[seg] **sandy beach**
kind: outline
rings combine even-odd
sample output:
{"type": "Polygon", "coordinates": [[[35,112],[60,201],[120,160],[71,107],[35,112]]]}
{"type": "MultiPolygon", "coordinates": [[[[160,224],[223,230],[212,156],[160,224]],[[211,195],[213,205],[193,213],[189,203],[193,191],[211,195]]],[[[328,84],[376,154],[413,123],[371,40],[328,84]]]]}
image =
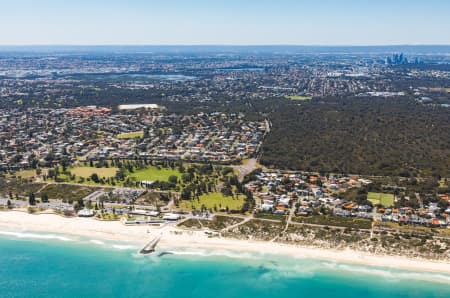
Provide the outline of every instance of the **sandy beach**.
{"type": "Polygon", "coordinates": [[[158,248],[162,250],[169,248],[199,248],[215,250],[225,250],[245,252],[268,253],[274,255],[281,255],[289,257],[321,259],[329,261],[377,266],[418,271],[434,272],[450,274],[450,263],[407,258],[394,256],[382,256],[348,250],[339,251],[289,245],[259,241],[246,241],[215,237],[209,237],[202,231],[188,231],[169,225],[162,227],[138,226],[125,226],[119,222],[108,222],[87,218],[67,218],[52,214],[32,215],[24,212],[14,211],[0,212],[0,235],[15,232],[21,233],[30,232],[47,232],[86,237],[90,239],[106,240],[126,242],[142,246],[155,236],[162,234],[162,239],[158,248]]]}

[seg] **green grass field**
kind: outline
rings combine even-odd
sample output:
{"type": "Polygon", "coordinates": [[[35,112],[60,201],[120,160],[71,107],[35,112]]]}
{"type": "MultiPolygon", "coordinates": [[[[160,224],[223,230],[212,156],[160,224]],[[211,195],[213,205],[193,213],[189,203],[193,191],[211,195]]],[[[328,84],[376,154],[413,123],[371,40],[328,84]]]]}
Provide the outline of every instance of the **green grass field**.
{"type": "Polygon", "coordinates": [[[392,194],[381,193],[369,192],[367,197],[370,202],[375,205],[380,204],[386,207],[392,206],[394,203],[394,195],[392,194]]]}
{"type": "Polygon", "coordinates": [[[117,138],[120,139],[127,139],[142,138],[144,136],[144,132],[142,131],[138,131],[136,132],[124,133],[117,135],[117,138]]]}
{"type": "Polygon", "coordinates": [[[234,197],[225,197],[222,193],[218,192],[214,192],[212,193],[204,194],[200,196],[199,200],[195,199],[190,201],[182,200],[180,203],[180,208],[184,210],[193,210],[192,206],[197,210],[201,209],[202,205],[209,209],[214,209],[215,206],[218,209],[229,207],[229,210],[241,210],[244,200],[244,195],[239,195],[238,198],[234,197]]]}
{"type": "Polygon", "coordinates": [[[105,168],[85,167],[76,167],[74,168],[70,168],[69,170],[70,172],[78,177],[88,178],[89,177],[94,173],[95,173],[101,178],[105,177],[106,178],[115,176],[117,171],[119,169],[114,167],[110,168],[105,168]]]}
{"type": "Polygon", "coordinates": [[[312,99],[312,97],[310,96],[287,96],[286,98],[291,100],[298,101],[308,101],[312,99]]]}
{"type": "Polygon", "coordinates": [[[142,180],[151,181],[168,181],[168,178],[173,175],[178,177],[180,181],[182,174],[176,169],[172,170],[171,168],[166,169],[164,168],[159,169],[156,167],[150,167],[145,169],[139,170],[135,170],[135,172],[133,173],[129,173],[128,176],[136,178],[137,181],[144,181],[142,180]]]}

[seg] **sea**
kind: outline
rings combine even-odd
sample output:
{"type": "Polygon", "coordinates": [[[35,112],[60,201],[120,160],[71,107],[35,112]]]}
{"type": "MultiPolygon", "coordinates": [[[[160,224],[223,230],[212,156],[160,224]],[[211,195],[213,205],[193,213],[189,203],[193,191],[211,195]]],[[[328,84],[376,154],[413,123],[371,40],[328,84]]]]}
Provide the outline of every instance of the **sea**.
{"type": "Polygon", "coordinates": [[[244,297],[248,298],[281,297],[335,298],[404,297],[450,297],[450,276],[436,273],[424,273],[387,268],[356,265],[304,258],[294,258],[269,252],[253,253],[243,253],[223,250],[207,250],[199,248],[173,248],[160,246],[155,254],[143,256],[138,253],[139,245],[127,242],[115,242],[85,238],[70,235],[28,232],[0,231],[0,297],[180,297],[184,298],[191,297],[244,297]]]}

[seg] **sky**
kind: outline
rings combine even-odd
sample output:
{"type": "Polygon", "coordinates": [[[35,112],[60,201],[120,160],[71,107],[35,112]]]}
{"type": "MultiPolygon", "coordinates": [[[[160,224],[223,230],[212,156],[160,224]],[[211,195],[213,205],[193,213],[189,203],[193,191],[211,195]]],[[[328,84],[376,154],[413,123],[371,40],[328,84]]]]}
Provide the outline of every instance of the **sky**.
{"type": "Polygon", "coordinates": [[[58,0],[0,0],[0,45],[206,45],[342,45],[450,44],[450,1],[443,0],[251,0],[58,0]]]}

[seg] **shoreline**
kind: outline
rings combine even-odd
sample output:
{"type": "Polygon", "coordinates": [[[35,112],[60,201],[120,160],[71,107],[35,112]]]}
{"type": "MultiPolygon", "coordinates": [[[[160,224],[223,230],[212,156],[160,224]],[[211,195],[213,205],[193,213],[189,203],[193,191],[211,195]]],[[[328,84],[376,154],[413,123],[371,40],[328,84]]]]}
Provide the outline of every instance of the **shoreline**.
{"type": "Polygon", "coordinates": [[[158,235],[162,234],[162,238],[158,246],[164,248],[193,248],[267,254],[296,258],[324,260],[340,263],[346,263],[420,272],[442,273],[450,275],[450,263],[419,259],[415,259],[398,256],[392,256],[378,255],[350,250],[333,250],[262,241],[251,241],[214,237],[209,238],[203,231],[192,231],[170,226],[157,227],[147,226],[125,226],[117,221],[100,221],[90,218],[69,218],[54,214],[30,214],[19,211],[0,211],[0,231],[17,232],[47,232],[91,238],[95,240],[100,240],[130,242],[134,244],[143,246],[151,239],[158,235]]]}

